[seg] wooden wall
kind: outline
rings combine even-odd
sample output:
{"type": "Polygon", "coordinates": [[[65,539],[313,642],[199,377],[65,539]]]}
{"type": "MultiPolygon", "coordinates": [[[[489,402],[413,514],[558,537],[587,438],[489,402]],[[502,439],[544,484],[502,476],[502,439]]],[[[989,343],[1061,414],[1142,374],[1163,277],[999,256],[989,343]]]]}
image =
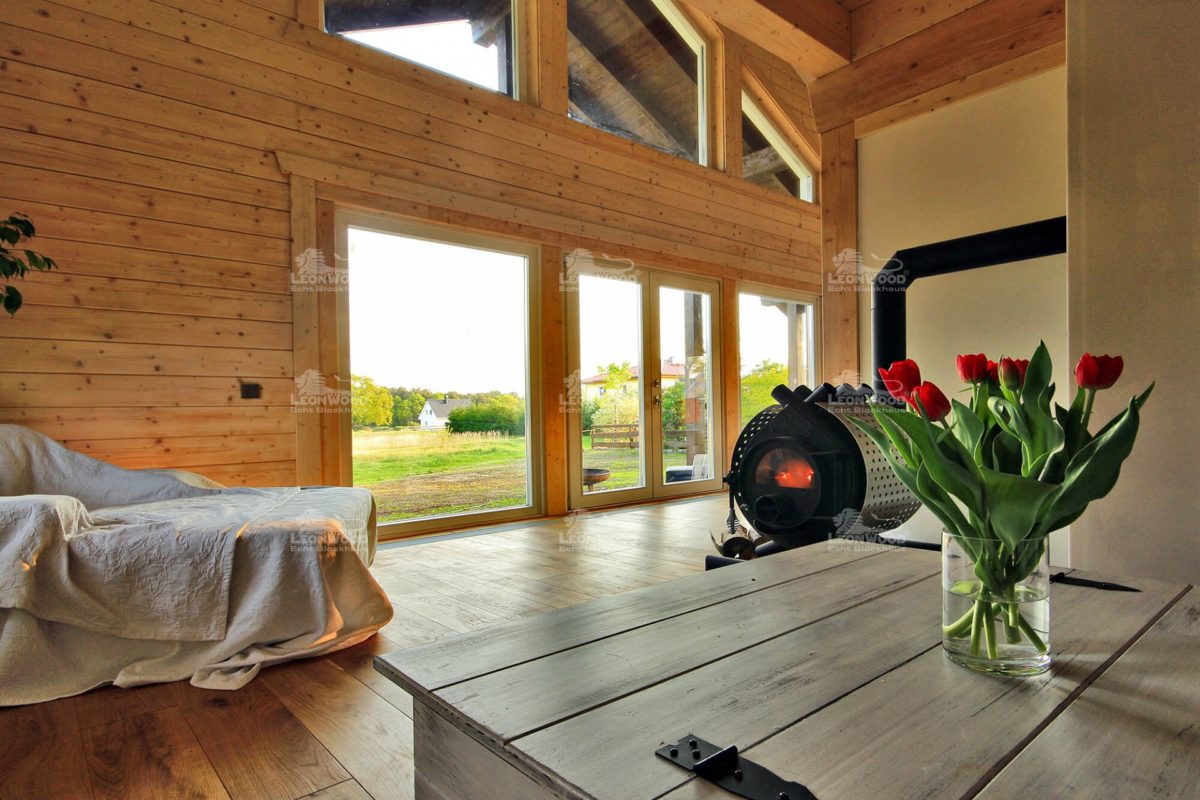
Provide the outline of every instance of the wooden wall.
{"type": "MultiPolygon", "coordinates": [[[[39,227],[36,247],[58,260],[61,270],[22,282],[27,304],[15,318],[0,321],[0,420],[33,426],[82,451],[128,466],[191,468],[226,483],[289,484],[297,481],[297,427],[291,404],[296,361],[290,283],[293,225],[317,212],[293,207],[293,195],[314,202],[322,186],[338,187],[358,205],[558,247],[587,247],[671,269],[820,291],[820,209],[775,195],[721,172],[686,163],[569,121],[558,113],[553,75],[542,81],[541,107],[493,95],[299,24],[294,0],[60,0],[7,0],[0,35],[0,211],[26,211],[39,227]],[[299,193],[280,167],[280,158],[313,186],[299,193]],[[242,381],[262,384],[262,399],[240,399],[242,381]]],[[[788,65],[729,36],[730,53],[751,52],[747,62],[812,143],[818,141],[805,87],[788,65]]],[[[540,18],[555,19],[563,0],[522,0],[536,4],[540,18]]]]}

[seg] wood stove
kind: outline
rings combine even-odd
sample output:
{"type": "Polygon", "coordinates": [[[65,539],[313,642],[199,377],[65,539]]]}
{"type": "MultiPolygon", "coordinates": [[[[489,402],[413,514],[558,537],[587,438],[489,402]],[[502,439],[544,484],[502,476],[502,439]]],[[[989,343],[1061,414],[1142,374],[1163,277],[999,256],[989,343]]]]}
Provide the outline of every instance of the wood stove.
{"type": "Polygon", "coordinates": [[[848,420],[852,416],[875,425],[868,403],[874,392],[868,387],[832,386],[826,383],[814,392],[803,386],[793,390],[781,385],[771,393],[778,403],[762,411],[747,424],[736,443],[727,479],[732,503],[749,528],[788,549],[836,537],[861,538],[893,529],[912,516],[921,504],[896,477],[874,442],[848,420]]]}

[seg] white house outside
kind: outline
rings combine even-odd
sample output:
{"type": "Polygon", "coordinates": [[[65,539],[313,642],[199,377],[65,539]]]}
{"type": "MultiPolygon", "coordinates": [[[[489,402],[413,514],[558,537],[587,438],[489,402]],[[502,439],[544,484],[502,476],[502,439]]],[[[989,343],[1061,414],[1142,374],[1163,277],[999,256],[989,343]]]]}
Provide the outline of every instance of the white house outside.
{"type": "Polygon", "coordinates": [[[432,430],[444,429],[448,421],[450,413],[455,409],[468,406],[472,403],[469,399],[453,399],[449,400],[429,399],[425,404],[418,418],[421,428],[432,430]]]}

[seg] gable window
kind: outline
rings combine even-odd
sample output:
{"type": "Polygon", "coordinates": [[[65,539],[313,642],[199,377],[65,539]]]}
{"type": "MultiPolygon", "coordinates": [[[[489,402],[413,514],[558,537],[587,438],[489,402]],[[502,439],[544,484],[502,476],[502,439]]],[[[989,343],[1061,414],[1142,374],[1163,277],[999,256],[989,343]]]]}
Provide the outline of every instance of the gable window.
{"type": "Polygon", "coordinates": [[[796,198],[810,202],[814,201],[814,188],[813,173],[750,96],[744,93],[742,97],[743,175],[744,179],[796,198]]]}
{"type": "Polygon", "coordinates": [[[426,0],[379,0],[372,2],[357,0],[324,0],[324,23],[327,31],[503,94],[514,96],[513,25],[512,0],[452,0],[448,2],[430,2],[426,0]]]}
{"type": "Polygon", "coordinates": [[[569,115],[578,121],[693,161],[706,164],[705,117],[705,42],[671,0],[568,0],[569,115]]]}

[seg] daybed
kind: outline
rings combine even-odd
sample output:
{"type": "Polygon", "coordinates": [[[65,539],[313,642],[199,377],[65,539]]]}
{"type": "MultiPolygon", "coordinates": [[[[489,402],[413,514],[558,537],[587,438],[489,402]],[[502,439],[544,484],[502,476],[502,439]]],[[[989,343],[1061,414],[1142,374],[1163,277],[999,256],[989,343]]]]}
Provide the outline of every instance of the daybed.
{"type": "Polygon", "coordinates": [[[188,473],[125,470],[70,450],[40,433],[18,426],[0,425],[0,705],[21,704],[72,695],[106,683],[127,686],[184,679],[205,688],[237,689],[252,679],[263,665],[333,651],[364,641],[392,618],[391,605],[367,569],[376,549],[372,495],[366,490],[334,487],[249,489],[224,487],[188,473]]]}

